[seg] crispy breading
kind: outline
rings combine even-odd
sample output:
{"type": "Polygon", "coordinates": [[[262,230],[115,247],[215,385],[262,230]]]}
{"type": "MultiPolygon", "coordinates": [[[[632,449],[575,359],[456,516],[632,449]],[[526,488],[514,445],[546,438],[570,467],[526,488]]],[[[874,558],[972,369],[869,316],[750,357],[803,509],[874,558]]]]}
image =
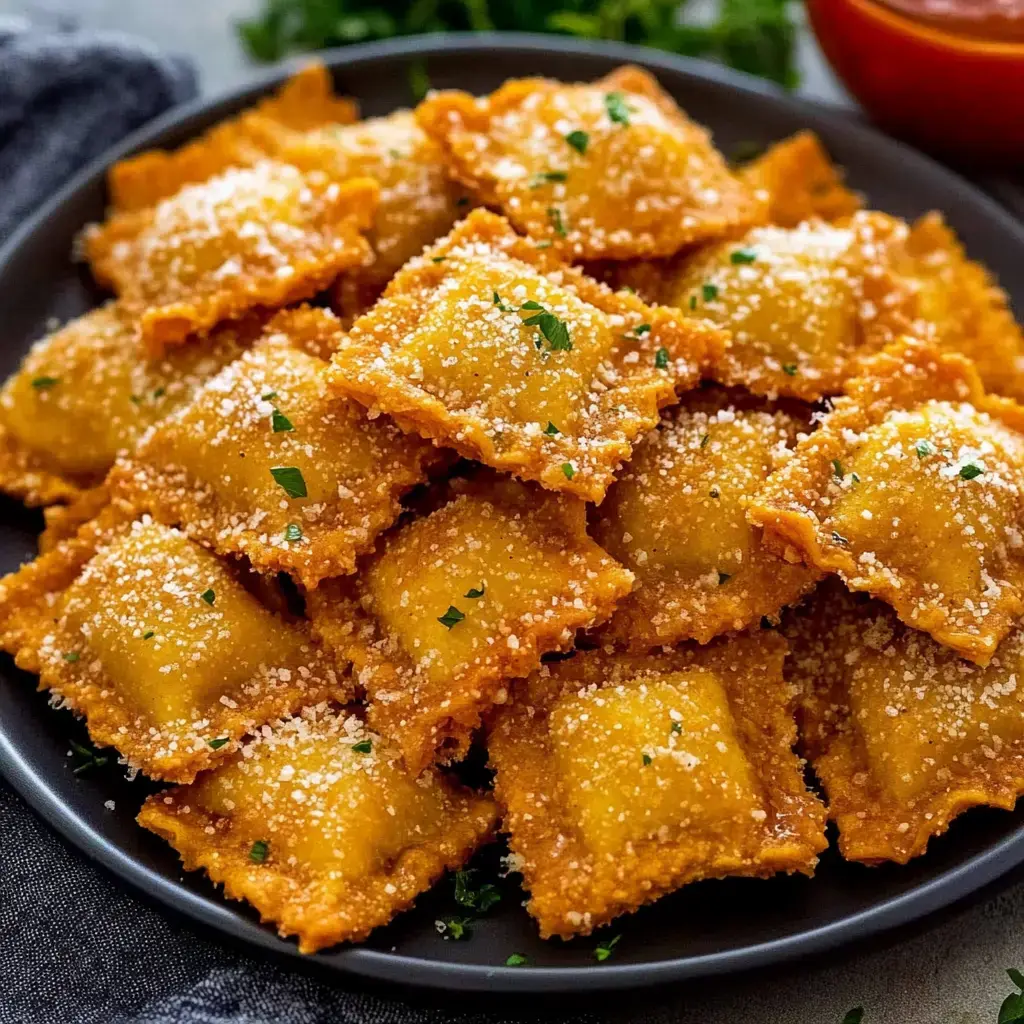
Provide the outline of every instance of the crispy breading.
{"type": "Polygon", "coordinates": [[[201,770],[231,754],[245,735],[269,720],[326,699],[351,700],[353,685],[298,625],[285,623],[266,609],[237,581],[229,566],[176,531],[147,521],[127,522],[113,506],[111,513],[0,582],[0,642],[22,668],[40,675],[40,689],[49,690],[54,700],[83,716],[94,743],[115,746],[129,764],[154,778],[187,783],[201,770]]]}
{"type": "Polygon", "coordinates": [[[68,504],[53,504],[43,509],[44,529],[39,536],[38,543],[39,553],[44,554],[66,541],[74,539],[84,525],[100,516],[111,502],[109,490],[105,484],[101,484],[96,487],[81,491],[68,504]]]}
{"type": "Polygon", "coordinates": [[[358,941],[408,907],[448,869],[458,869],[493,832],[497,812],[490,797],[462,789],[432,769],[415,779],[405,772],[395,749],[367,730],[358,714],[333,711],[322,705],[264,731],[230,761],[201,776],[194,784],[148,797],[138,817],[139,823],[166,839],[178,851],[187,870],[203,869],[233,899],[248,901],[283,936],[297,935],[300,952],[311,953],[343,941],[358,941]]]}
{"type": "Polygon", "coordinates": [[[633,572],[636,578],[632,593],[620,602],[611,620],[600,631],[600,637],[639,650],[694,638],[704,644],[719,634],[757,624],[763,616],[773,617],[811,588],[821,573],[798,564],[790,564],[761,545],[761,530],[746,523],[746,507],[773,468],[786,459],[799,431],[808,427],[808,416],[799,418],[778,407],[746,395],[714,388],[689,393],[680,406],[664,412],[660,425],[637,446],[634,456],[591,517],[591,535],[613,556],[633,572]]]}
{"type": "Polygon", "coordinates": [[[763,194],[768,204],[768,218],[771,223],[783,227],[793,227],[813,217],[832,222],[855,214],[863,205],[863,196],[844,187],[842,171],[832,162],[818,137],[812,131],[801,131],[773,145],[759,157],[739,169],[738,174],[759,196],[763,194]]]}
{"type": "Polygon", "coordinates": [[[904,626],[886,605],[848,592],[836,581],[815,594],[807,611],[789,616],[785,630],[791,644],[786,677],[800,688],[801,730],[807,753],[827,792],[830,815],[839,825],[839,849],[845,858],[868,863],[905,862],[924,853],[929,839],[944,832],[957,815],[978,804],[1011,810],[1024,788],[1024,696],[1018,682],[1024,669],[1024,630],[1015,625],[985,668],[967,662],[922,633],[904,626]]]}
{"type": "Polygon", "coordinates": [[[105,224],[88,227],[82,237],[87,257],[99,282],[112,285],[127,313],[138,318],[143,343],[157,355],[167,346],[181,344],[193,333],[206,333],[220,322],[259,307],[273,308],[310,297],[330,284],[341,271],[363,264],[371,250],[362,234],[372,223],[380,186],[366,178],[339,183],[320,171],[304,173],[289,165],[267,159],[244,169],[232,168],[200,184],[190,185],[152,208],[113,215],[105,224]]]}
{"type": "Polygon", "coordinates": [[[729,169],[705,130],[690,120],[649,74],[636,67],[622,67],[595,83],[570,85],[539,78],[510,81],[482,100],[458,91],[433,93],[416,110],[420,125],[446,149],[454,176],[475,191],[482,203],[500,209],[518,229],[574,260],[672,255],[683,247],[738,232],[763,218],[764,206],[729,169]]]}
{"type": "Polygon", "coordinates": [[[280,312],[268,325],[262,341],[208,382],[188,405],[150,431],[135,453],[121,458],[110,475],[109,486],[135,508],[173,526],[222,555],[244,555],[261,572],[287,571],[310,589],[326,577],[352,573],[358,555],[371,549],[378,534],[399,517],[401,495],[426,480],[426,467],[441,454],[426,441],[405,434],[384,418],[369,420],[361,406],[328,392],[321,374],[326,363],[302,350],[302,333],[318,338],[341,328],[333,314],[320,308],[280,312]]]}
{"type": "Polygon", "coordinates": [[[537,668],[544,653],[571,648],[576,631],[602,622],[631,587],[632,576],[585,535],[585,508],[581,501],[507,479],[483,477],[462,485],[461,493],[430,515],[401,525],[381,539],[375,554],[364,561],[356,577],[326,582],[309,596],[308,608],[316,635],[353,663],[370,702],[369,721],[399,746],[411,771],[418,771],[433,760],[451,761],[463,756],[483,713],[506,699],[508,682],[537,668]]]}
{"type": "Polygon", "coordinates": [[[839,574],[851,589],[866,591],[891,603],[902,620],[980,664],[985,664],[1024,608],[1024,410],[1008,400],[986,396],[973,365],[961,357],[940,352],[933,343],[906,338],[866,362],[864,375],[848,383],[848,396],[838,399],[818,430],[799,443],[793,457],[773,474],[748,510],[750,521],[765,528],[765,542],[788,557],[839,574]]]}
{"type": "Polygon", "coordinates": [[[278,152],[298,134],[332,124],[349,124],[358,118],[358,109],[352,101],[334,96],[330,73],[322,62],[314,61],[303,67],[284,84],[279,91],[231,119],[219,122],[197,139],[174,151],[150,150],[115,163],[108,172],[108,186],[112,208],[118,211],[138,210],[152,206],[188,185],[204,181],[230,167],[247,166],[278,152]]]}
{"type": "Polygon", "coordinates": [[[119,451],[133,448],[144,431],[189,400],[202,383],[245,350],[260,331],[257,319],[222,326],[209,337],[157,358],[148,358],[136,343],[136,327],[116,303],[108,303],[68,323],[38,341],[0,391],[0,489],[33,505],[68,500],[102,481],[119,451]]]}
{"type": "Polygon", "coordinates": [[[957,237],[938,212],[932,212],[919,219],[894,248],[896,269],[915,285],[913,314],[916,318],[913,330],[919,334],[930,334],[943,349],[963,354],[973,361],[986,388],[994,393],[1024,401],[1024,335],[1009,306],[1007,297],[985,266],[969,260],[957,237]]]}
{"type": "Polygon", "coordinates": [[[842,227],[816,221],[793,228],[757,227],[738,239],[709,246],[679,261],[674,277],[663,293],[663,301],[729,330],[733,340],[710,374],[723,384],[742,385],[759,394],[791,396],[811,401],[839,392],[864,353],[876,350],[890,340],[908,294],[886,265],[886,244],[902,224],[884,215],[867,212],[842,227]]]}
{"type": "Polygon", "coordinates": [[[633,441],[656,423],[659,408],[674,401],[674,389],[695,386],[705,365],[726,344],[723,333],[661,307],[648,307],[633,295],[614,293],[517,235],[502,217],[476,209],[446,238],[398,272],[373,310],[358,320],[333,357],[328,379],[333,388],[378,412],[388,413],[402,426],[496,468],[592,500],[601,500],[618,464],[629,456],[633,441]]]}
{"type": "Polygon", "coordinates": [[[397,111],[386,117],[375,118],[351,125],[329,125],[306,133],[283,148],[279,157],[305,170],[323,170],[336,180],[366,176],[380,183],[381,192],[374,223],[367,236],[374,253],[372,264],[343,273],[333,290],[338,313],[350,320],[366,311],[400,267],[449,230],[465,207],[464,190],[450,180],[440,147],[421,130],[410,111],[397,111]]]}
{"type": "Polygon", "coordinates": [[[812,874],[820,851],[825,849],[824,808],[803,782],[800,761],[792,751],[796,730],[791,709],[792,689],[781,678],[786,645],[776,633],[763,631],[710,645],[636,656],[597,650],[546,666],[516,687],[512,704],[499,711],[488,741],[497,797],[504,810],[503,828],[531,899],[526,907],[538,922],[542,937],[587,934],[614,918],[695,880],[728,876],[770,876],[780,871],[812,874]]]}

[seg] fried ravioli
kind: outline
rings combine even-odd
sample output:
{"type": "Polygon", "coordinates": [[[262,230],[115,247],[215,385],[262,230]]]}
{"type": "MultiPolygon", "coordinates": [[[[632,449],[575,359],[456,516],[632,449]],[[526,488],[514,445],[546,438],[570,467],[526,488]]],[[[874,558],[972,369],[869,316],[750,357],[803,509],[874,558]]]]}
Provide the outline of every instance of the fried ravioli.
{"type": "Polygon", "coordinates": [[[405,909],[447,869],[457,869],[492,833],[497,815],[492,799],[460,788],[434,769],[414,778],[403,769],[397,751],[367,729],[359,716],[320,706],[264,730],[228,762],[200,776],[193,784],[149,797],[138,816],[139,823],[169,841],[188,870],[204,870],[229,898],[247,901],[284,936],[297,935],[300,952],[311,953],[344,941],[358,941],[405,909]]]}
{"type": "Polygon", "coordinates": [[[764,631],[710,646],[637,656],[595,650],[545,667],[517,686],[512,704],[500,710],[488,740],[497,797],[504,811],[503,828],[531,899],[526,907],[539,924],[542,937],[583,935],[694,880],[738,875],[767,877],[779,872],[813,873],[818,853],[825,848],[824,808],[803,782],[800,761],[792,751],[796,730],[790,706],[792,691],[781,679],[786,645],[775,633],[764,631]]]}

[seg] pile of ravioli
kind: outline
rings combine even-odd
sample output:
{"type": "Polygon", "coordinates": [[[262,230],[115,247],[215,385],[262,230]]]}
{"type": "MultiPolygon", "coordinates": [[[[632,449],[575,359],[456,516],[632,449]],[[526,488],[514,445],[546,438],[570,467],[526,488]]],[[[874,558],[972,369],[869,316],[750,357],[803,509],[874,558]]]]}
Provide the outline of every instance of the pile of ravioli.
{"type": "Polygon", "coordinates": [[[47,515],[38,557],[0,582],[1,645],[126,765],[170,786],[147,799],[137,820],[307,952],[366,937],[503,832],[542,937],[583,935],[696,879],[813,872],[832,818],[846,859],[906,863],[971,805],[1012,807],[1024,784],[1024,407],[1024,339],[995,281],[966,255],[938,213],[912,224],[863,208],[811,134],[782,141],[748,166],[734,169],[646,72],[626,67],[595,83],[513,80],[485,98],[435,91],[415,110],[364,121],[313,64],[269,98],[176,152],[145,152],[110,169],[110,215],[83,231],[79,249],[111,300],[38,341],[0,393],[0,485],[47,515]],[[470,751],[485,750],[494,785],[466,785],[470,751]]]}

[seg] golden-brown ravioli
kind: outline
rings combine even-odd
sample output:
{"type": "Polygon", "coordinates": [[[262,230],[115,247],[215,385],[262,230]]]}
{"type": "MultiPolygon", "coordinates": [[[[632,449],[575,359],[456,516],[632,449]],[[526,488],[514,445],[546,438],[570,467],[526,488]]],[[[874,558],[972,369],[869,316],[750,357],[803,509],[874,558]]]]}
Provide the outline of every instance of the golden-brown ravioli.
{"type": "Polygon", "coordinates": [[[372,222],[380,187],[368,178],[339,183],[320,171],[304,173],[289,164],[266,160],[245,168],[232,168],[199,184],[190,185],[151,208],[113,215],[105,224],[88,227],[83,238],[86,253],[99,282],[112,285],[128,313],[138,318],[143,341],[153,353],[183,342],[193,333],[206,333],[218,323],[260,306],[272,308],[310,297],[331,283],[341,271],[363,264],[370,252],[362,233],[372,222]]]}
{"type": "Polygon", "coordinates": [[[800,442],[793,457],[770,477],[748,512],[752,522],[765,528],[765,542],[789,557],[839,574],[851,589],[867,591],[893,605],[902,620],[980,664],[985,664],[1024,609],[1024,412],[1012,402],[986,396],[971,364],[957,355],[943,354],[930,343],[903,339],[866,363],[864,375],[850,382],[847,396],[839,399],[818,430],[800,442]]]}
{"type": "Polygon", "coordinates": [[[150,432],[135,453],[122,459],[112,474],[111,487],[137,509],[148,512],[222,554],[243,554],[262,572],[287,571],[311,588],[324,578],[352,572],[358,554],[371,549],[378,534],[399,516],[401,495],[426,479],[425,464],[436,461],[439,453],[428,442],[405,434],[384,418],[369,420],[361,406],[328,392],[321,372],[327,364],[303,350],[306,335],[318,339],[341,328],[334,316],[323,309],[300,309],[281,312],[268,325],[262,342],[207,383],[190,403],[150,432]]]}
{"type": "Polygon", "coordinates": [[[813,873],[818,853],[825,847],[823,806],[806,787],[793,746],[797,734],[790,707],[792,690],[781,678],[786,645],[777,634],[766,631],[711,645],[642,656],[593,651],[546,666],[516,687],[512,704],[500,710],[489,736],[489,751],[510,848],[531,898],[526,908],[538,922],[542,937],[587,934],[618,916],[698,879],[739,875],[767,877],[778,872],[813,873]]]}
{"type": "Polygon", "coordinates": [[[745,510],[771,470],[787,458],[803,422],[788,413],[750,397],[717,389],[691,392],[680,406],[664,413],[659,427],[644,439],[592,517],[591,536],[636,576],[633,592],[621,602],[600,637],[637,649],[673,644],[692,637],[704,644],[720,633],[742,629],[778,612],[810,589],[820,573],[801,565],[790,564],[761,545],[761,530],[747,523],[745,510]]]}
{"type": "Polygon", "coordinates": [[[868,863],[905,862],[924,853],[929,839],[944,832],[955,817],[972,806],[985,805],[1011,809],[1024,789],[1024,693],[1019,684],[1024,668],[1024,630],[1015,625],[985,668],[965,661],[924,634],[903,625],[886,605],[847,592],[836,582],[817,591],[807,611],[792,616],[785,629],[792,645],[786,676],[800,688],[801,731],[806,752],[827,793],[830,814],[839,826],[839,848],[845,858],[868,863]]]}
{"type": "Polygon", "coordinates": [[[854,215],[862,206],[862,197],[844,186],[842,172],[833,164],[817,136],[811,131],[802,131],[773,145],[763,154],[739,170],[739,177],[767,201],[769,222],[782,227],[793,228],[804,221],[817,218],[827,221],[834,221],[854,215]]]}
{"type": "Polygon", "coordinates": [[[0,391],[0,489],[33,505],[74,498],[81,489],[100,483],[119,451],[132,448],[146,429],[188,401],[199,386],[244,350],[260,330],[257,321],[223,326],[209,337],[162,356],[150,359],[137,347],[137,327],[116,303],[109,303],[74,320],[38,341],[0,391]]]}
{"type": "Polygon", "coordinates": [[[435,759],[452,761],[464,754],[483,713],[507,698],[509,681],[538,667],[542,654],[571,647],[576,631],[602,622],[630,587],[633,577],[586,536],[584,503],[506,479],[476,480],[431,515],[403,524],[382,538],[374,555],[365,560],[354,578],[326,582],[309,596],[309,612],[317,634],[354,665],[370,701],[369,722],[399,745],[411,770],[418,770],[435,759]]]}
{"type": "Polygon", "coordinates": [[[601,499],[617,465],[629,455],[634,440],[657,422],[657,409],[674,401],[674,388],[694,387],[707,360],[724,346],[724,335],[667,309],[647,306],[630,294],[614,294],[521,237],[499,216],[477,209],[447,237],[397,274],[374,309],[358,320],[333,357],[328,377],[333,388],[378,412],[388,413],[402,426],[497,468],[594,501],[601,499]]]}
{"type": "Polygon", "coordinates": [[[493,832],[496,814],[492,799],[458,787],[433,768],[415,778],[404,770],[396,750],[367,729],[359,716],[319,706],[264,730],[227,763],[201,775],[193,784],[149,797],[138,817],[140,824],[166,839],[179,853],[187,870],[203,869],[233,899],[247,901],[284,936],[297,935],[300,951],[310,953],[343,941],[358,941],[408,907],[448,869],[458,869],[493,832]]]}
{"type": "Polygon", "coordinates": [[[568,85],[545,79],[512,80],[483,100],[461,92],[433,93],[417,110],[418,122],[447,150],[454,176],[474,190],[483,203],[499,208],[518,230],[547,243],[572,260],[674,255],[682,247],[740,231],[762,218],[763,206],[727,166],[704,129],[690,120],[646,71],[625,66],[595,83],[568,85]]]}
{"type": "Polygon", "coordinates": [[[890,310],[906,299],[887,267],[885,243],[898,224],[882,215],[865,214],[843,227],[815,221],[792,228],[756,227],[740,238],[706,247],[679,262],[672,282],[663,289],[662,301],[731,331],[732,342],[713,369],[712,376],[721,383],[744,386],[758,394],[790,396],[812,401],[839,392],[862,354],[889,341],[895,314],[890,310]]]}
{"type": "Polygon", "coordinates": [[[145,209],[172,195],[186,185],[204,181],[230,167],[247,166],[279,151],[298,134],[335,124],[348,124],[356,120],[359,112],[352,101],[334,96],[330,73],[322,62],[314,61],[302,68],[284,84],[278,92],[234,118],[220,122],[198,139],[174,151],[151,150],[115,163],[107,174],[112,208],[118,211],[145,209]]]}
{"type": "Polygon", "coordinates": [[[350,700],[353,683],[339,675],[305,630],[270,613],[240,584],[228,565],[178,532],[147,520],[117,524],[62,543],[0,582],[0,641],[21,668],[39,674],[39,687],[84,718],[94,743],[116,747],[128,764],[155,778],[188,783],[200,771],[233,752],[245,735],[266,722],[328,698],[350,700]]]}

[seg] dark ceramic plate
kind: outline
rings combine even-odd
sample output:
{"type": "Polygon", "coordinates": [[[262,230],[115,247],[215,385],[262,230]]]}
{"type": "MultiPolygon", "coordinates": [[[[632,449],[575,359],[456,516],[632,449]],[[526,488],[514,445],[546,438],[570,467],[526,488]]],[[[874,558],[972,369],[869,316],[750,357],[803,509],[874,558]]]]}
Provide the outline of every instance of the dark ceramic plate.
{"type": "MultiPolygon", "coordinates": [[[[632,986],[744,969],[822,950],[913,920],[966,896],[1024,861],[1024,813],[977,811],[966,815],[911,866],[870,869],[844,863],[829,850],[814,879],[736,880],[697,883],[615,925],[624,935],[613,959],[598,966],[591,955],[598,938],[565,943],[539,941],[514,882],[505,882],[505,900],[474,928],[470,942],[444,942],[435,930],[434,919],[456,911],[448,880],[364,945],[324,952],[312,959],[322,967],[397,982],[473,990],[564,991],[632,986]],[[504,967],[511,952],[528,955],[529,967],[504,967]]],[[[509,77],[537,74],[571,80],[593,79],[626,60],[647,66],[695,119],[709,126],[726,154],[742,144],[771,142],[804,127],[817,131],[871,205],[909,218],[935,207],[944,211],[974,256],[992,267],[1024,313],[1024,228],[974,187],[926,158],[862,126],[847,114],[808,104],[721,69],[646,49],[527,36],[417,38],[327,53],[341,92],[357,96],[369,116],[411,104],[407,75],[412,60],[424,60],[432,85],[488,92],[509,77]]],[[[41,815],[83,851],[152,897],[204,924],[263,949],[298,957],[293,944],[281,940],[246,907],[222,899],[201,875],[183,875],[172,849],[133,823],[148,784],[126,781],[116,765],[76,778],[68,755],[69,741],[85,735],[69,714],[50,710],[29,676],[0,661],[0,771],[41,815]]],[[[287,69],[277,69],[249,86],[215,102],[202,102],[171,113],[77,176],[0,252],[0,322],[4,329],[0,373],[8,374],[50,319],[77,316],[102,298],[70,255],[75,232],[104,213],[104,169],[114,160],[140,148],[177,145],[257,99],[283,79],[287,69]]],[[[40,517],[11,502],[0,504],[0,568],[6,571],[33,554],[40,517]]],[[[496,862],[498,850],[482,854],[483,866],[496,862]]]]}

